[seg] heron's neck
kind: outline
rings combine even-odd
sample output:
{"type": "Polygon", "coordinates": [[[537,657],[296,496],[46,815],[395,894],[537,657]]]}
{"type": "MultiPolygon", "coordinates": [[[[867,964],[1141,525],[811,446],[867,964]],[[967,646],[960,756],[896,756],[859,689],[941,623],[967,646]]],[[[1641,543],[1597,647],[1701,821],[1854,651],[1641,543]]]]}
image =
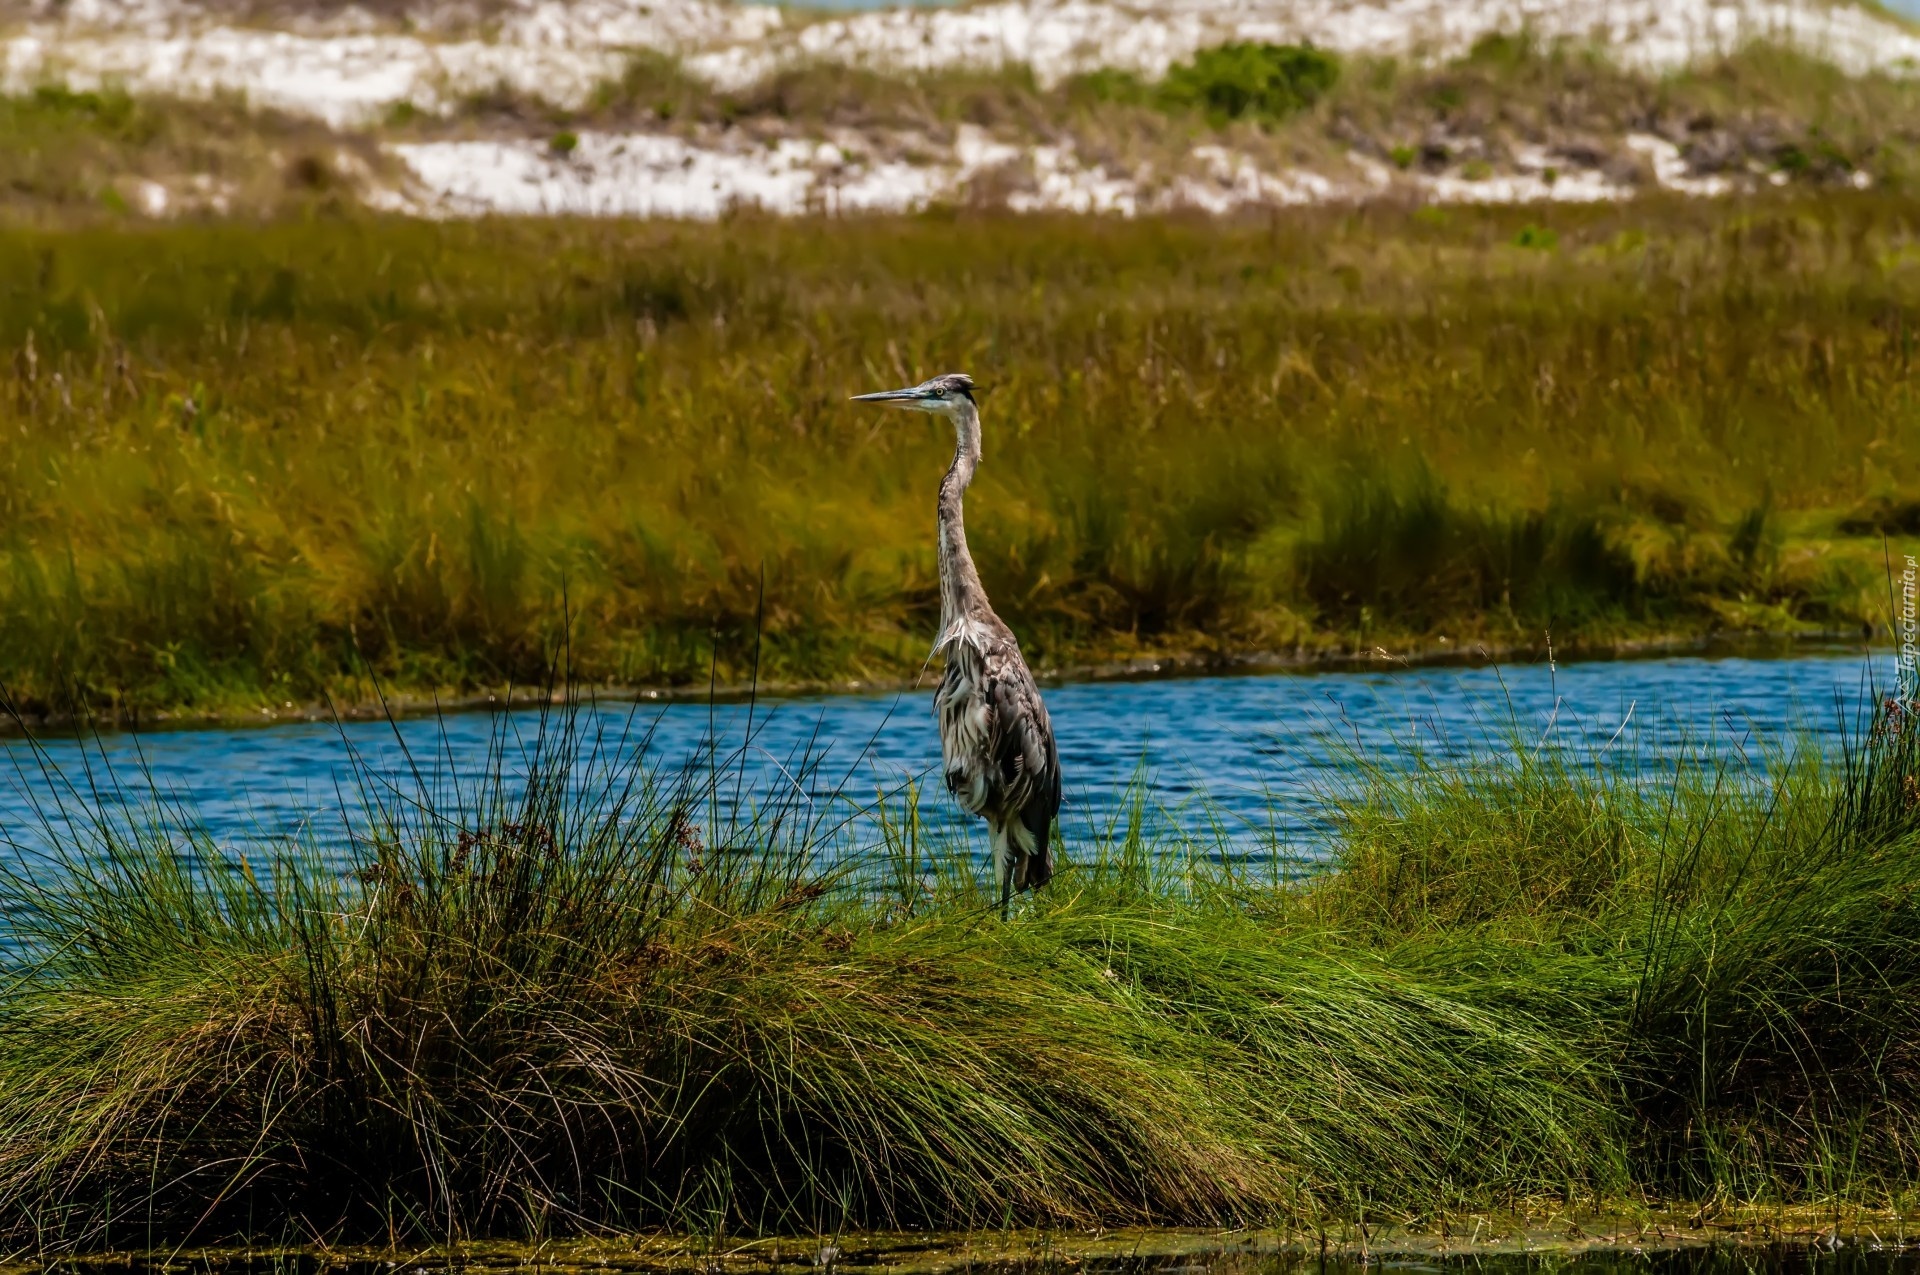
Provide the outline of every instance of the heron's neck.
{"type": "Polygon", "coordinates": [[[986,597],[967,545],[964,526],[963,495],[972,480],[981,456],[979,417],[971,401],[962,402],[955,417],[956,447],[955,457],[940,486],[938,503],[939,553],[938,560],[942,599],[941,638],[945,640],[958,620],[986,609],[986,597]]]}

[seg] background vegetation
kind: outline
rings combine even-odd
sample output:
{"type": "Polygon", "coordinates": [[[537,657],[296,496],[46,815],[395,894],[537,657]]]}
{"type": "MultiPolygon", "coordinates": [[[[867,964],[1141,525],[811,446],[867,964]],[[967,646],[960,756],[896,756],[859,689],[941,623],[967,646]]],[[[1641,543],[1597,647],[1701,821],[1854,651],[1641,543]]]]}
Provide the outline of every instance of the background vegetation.
{"type": "MultiPolygon", "coordinates": [[[[1906,188],[1914,171],[1916,136],[1906,123],[1920,106],[1920,89],[1908,77],[1851,74],[1793,49],[1758,42],[1663,76],[1616,65],[1606,49],[1514,33],[1490,35],[1460,57],[1437,63],[1366,57],[1343,59],[1309,47],[1237,42],[1202,50],[1152,83],[1126,71],[1099,70],[1043,87],[1028,66],[903,74],[826,64],[788,66],[750,86],[720,91],[661,54],[639,54],[584,105],[566,108],[506,91],[474,94],[449,118],[398,106],[378,131],[407,136],[542,134],[562,148],[584,128],[668,130],[715,145],[736,140],[859,135],[880,157],[909,161],[969,125],[1014,143],[1065,145],[1084,161],[1130,175],[1149,168],[1164,180],[1205,167],[1193,149],[1223,145],[1274,173],[1301,165],[1334,175],[1350,172],[1350,155],[1373,160],[1390,175],[1450,173],[1470,182],[1515,172],[1521,151],[1544,154],[1557,177],[1598,170],[1614,183],[1653,185],[1648,160],[1627,143],[1630,134],[1656,135],[1674,144],[1690,176],[1814,186],[1844,184],[1863,174],[1884,187],[1906,188]]],[[[980,174],[970,199],[990,203],[1031,176],[1017,171],[980,174]]]]}
{"type": "MultiPolygon", "coordinates": [[[[1461,56],[1443,62],[1335,55],[1308,47],[1239,42],[1201,50],[1156,82],[1108,69],[1044,86],[1027,65],[914,73],[800,61],[749,85],[719,90],[662,53],[640,51],[582,102],[562,105],[500,85],[469,93],[448,111],[395,100],[379,118],[337,129],[258,110],[233,97],[197,102],[44,85],[0,99],[0,217],[49,224],[189,214],[276,216],[355,206],[363,197],[384,208],[417,195],[385,143],[462,137],[540,139],[557,158],[572,154],[587,130],[677,134],[702,147],[735,151],[795,138],[831,140],[859,162],[922,165],[950,150],[961,128],[978,128],[1019,151],[1045,144],[1140,182],[1148,202],[1177,196],[1181,179],[1211,180],[1220,146],[1271,175],[1302,167],[1351,185],[1357,156],[1393,197],[1410,197],[1425,177],[1475,183],[1522,174],[1529,181],[1603,177],[1612,188],[1655,188],[1654,170],[1633,134],[1671,142],[1687,175],[1750,190],[1781,182],[1802,190],[1870,181],[1881,189],[1908,190],[1915,168],[1920,87],[1910,76],[1851,75],[1794,49],[1758,42],[1661,76],[1612,62],[1609,50],[1577,42],[1546,43],[1522,31],[1487,36],[1461,56]]],[[[973,174],[960,202],[988,208],[1038,188],[1033,164],[1017,157],[973,174]]]]}
{"type": "Polygon", "coordinates": [[[1363,648],[1407,642],[1601,642],[1654,632],[1859,627],[1884,613],[1883,533],[1899,548],[1920,533],[1920,432],[1912,386],[1920,251],[1907,201],[1874,195],[1521,211],[1322,210],[1231,223],[955,217],[792,224],[740,217],[716,226],[403,222],[348,218],[0,232],[0,675],[29,710],[77,692],[98,706],[247,710],[364,692],[363,663],[401,689],[468,688],[539,676],[567,620],[582,676],[620,683],[679,682],[745,674],[765,578],[763,674],[773,681],[911,674],[920,665],[936,607],[930,497],[952,442],[916,418],[848,406],[847,395],[964,368],[985,386],[986,462],[970,503],[970,532],[990,591],[1041,667],[1148,652],[1363,648]]]}

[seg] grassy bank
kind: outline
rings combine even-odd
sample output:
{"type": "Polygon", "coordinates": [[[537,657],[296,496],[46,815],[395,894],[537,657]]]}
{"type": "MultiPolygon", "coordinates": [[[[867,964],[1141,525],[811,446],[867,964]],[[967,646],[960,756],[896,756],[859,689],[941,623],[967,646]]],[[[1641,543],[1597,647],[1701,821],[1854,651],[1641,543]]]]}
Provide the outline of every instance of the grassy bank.
{"type": "Polygon", "coordinates": [[[1379,773],[1346,796],[1331,869],[1301,881],[1219,868],[1209,847],[1071,832],[1069,871],[1004,925],[956,848],[926,843],[903,796],[881,812],[777,800],[743,823],[713,815],[732,776],[637,770],[615,741],[558,722],[540,737],[529,777],[368,787],[352,874],[310,852],[184,842],[114,816],[0,867],[0,902],[14,934],[0,1000],[0,1235],[27,1247],[139,1245],[172,1240],[421,1240],[660,1227],[710,1236],[866,1228],[1425,1219],[1537,1199],[1834,1202],[1908,1208],[1920,1178],[1920,744],[1885,716],[1845,759],[1786,763],[1767,776],[1685,765],[1673,777],[1569,767],[1529,746],[1488,767],[1379,773]]]}
{"type": "Polygon", "coordinates": [[[1920,436],[1910,378],[1920,284],[1912,205],[1891,195],[1518,211],[1311,210],[1234,224],[945,217],[784,225],[743,216],[717,226],[306,221],[0,232],[0,609],[0,676],[29,713],[78,697],[105,711],[244,711],[368,694],[368,670],[398,690],[467,689],[537,678],[570,621],[573,663],[587,680],[633,684],[744,678],[764,579],[764,681],[912,675],[936,612],[930,498],[951,443],[911,419],[849,408],[847,394],[965,367],[985,386],[986,462],[970,504],[970,531],[988,588],[1040,667],[1166,651],[1351,650],[1406,642],[1601,643],[1644,634],[1884,624],[1883,533],[1909,548],[1920,531],[1920,436]]]}

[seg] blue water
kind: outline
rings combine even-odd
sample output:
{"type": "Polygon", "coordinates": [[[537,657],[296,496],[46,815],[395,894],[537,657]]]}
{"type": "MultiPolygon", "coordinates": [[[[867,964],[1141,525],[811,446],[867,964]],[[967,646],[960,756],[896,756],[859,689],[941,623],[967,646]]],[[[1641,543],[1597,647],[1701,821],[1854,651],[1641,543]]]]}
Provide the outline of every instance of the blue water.
{"type": "MultiPolygon", "coordinates": [[[[1113,829],[1137,797],[1154,823],[1202,832],[1249,856],[1314,853],[1327,837],[1325,794],[1352,777],[1351,758],[1496,758],[1516,748],[1560,748],[1661,774],[1678,757],[1707,753],[1748,765],[1803,743],[1832,747],[1859,727],[1871,680],[1887,684],[1890,659],[1841,651],[1789,659],[1691,658],[1069,684],[1046,689],[1066,780],[1062,829],[1070,845],[1113,829]]],[[[31,847],[95,811],[148,820],[156,791],[168,801],[164,821],[198,823],[216,842],[236,848],[290,838],[344,848],[343,819],[363,809],[365,776],[397,793],[479,778],[502,743],[506,770],[520,770],[541,732],[538,712],[423,719],[110,735],[91,742],[0,743],[0,840],[31,847]]],[[[972,822],[957,818],[938,782],[938,746],[927,690],[901,694],[804,698],[746,704],[604,704],[584,710],[577,729],[598,739],[603,762],[647,765],[666,777],[719,768],[714,800],[743,807],[783,806],[826,827],[864,820],[874,803],[900,814],[910,785],[922,785],[924,823],[983,841],[972,822]]]]}

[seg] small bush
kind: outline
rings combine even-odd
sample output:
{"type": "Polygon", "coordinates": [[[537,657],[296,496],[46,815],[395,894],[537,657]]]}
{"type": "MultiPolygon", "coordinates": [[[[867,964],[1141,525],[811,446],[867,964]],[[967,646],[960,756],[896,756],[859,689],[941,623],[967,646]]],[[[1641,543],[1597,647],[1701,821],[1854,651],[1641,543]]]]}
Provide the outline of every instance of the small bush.
{"type": "Polygon", "coordinates": [[[118,133],[128,130],[139,111],[129,94],[119,90],[97,91],[74,91],[62,86],[49,85],[37,88],[32,96],[33,105],[49,115],[79,116],[88,120],[104,131],[118,133]]]}
{"type": "Polygon", "coordinates": [[[1218,123],[1243,118],[1278,120],[1312,106],[1338,79],[1338,62],[1330,55],[1310,47],[1236,41],[1198,52],[1191,62],[1170,68],[1159,94],[1168,105],[1202,111],[1218,123]]]}
{"type": "Polygon", "coordinates": [[[288,163],[285,172],[287,185],[293,189],[312,192],[325,190],[335,183],[335,174],[324,156],[313,153],[305,153],[297,156],[288,163]]]}
{"type": "Polygon", "coordinates": [[[1506,70],[1517,69],[1536,57],[1540,51],[1535,36],[1528,32],[1510,33],[1495,32],[1481,37],[1470,49],[1465,59],[1467,65],[1506,70]]]}

